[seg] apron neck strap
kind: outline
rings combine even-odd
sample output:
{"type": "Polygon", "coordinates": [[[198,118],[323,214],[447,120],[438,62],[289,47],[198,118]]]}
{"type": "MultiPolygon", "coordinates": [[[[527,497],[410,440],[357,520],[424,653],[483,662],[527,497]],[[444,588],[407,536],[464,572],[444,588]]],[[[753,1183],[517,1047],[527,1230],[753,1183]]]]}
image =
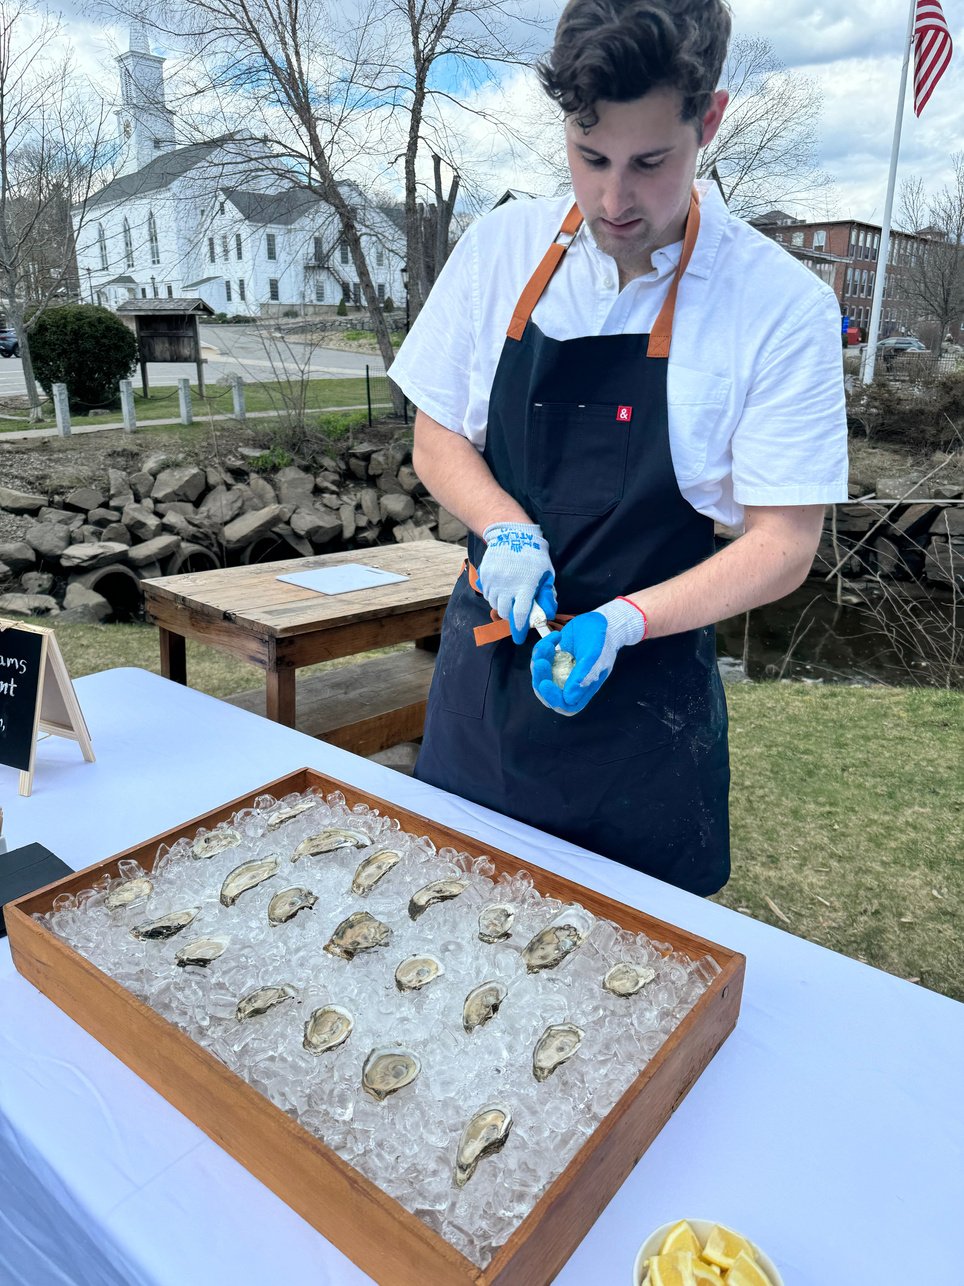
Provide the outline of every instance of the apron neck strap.
{"type": "MultiPolygon", "coordinates": [[[[582,216],[577,204],[573,204],[551,245],[521,294],[512,316],[507,332],[509,339],[520,340],[533,311],[572,242],[582,223],[582,216]]],[[[679,282],[688,265],[696,244],[700,224],[699,195],[694,185],[691,193],[682,254],[668,294],[649,338],[647,357],[668,357],[679,282]]]]}

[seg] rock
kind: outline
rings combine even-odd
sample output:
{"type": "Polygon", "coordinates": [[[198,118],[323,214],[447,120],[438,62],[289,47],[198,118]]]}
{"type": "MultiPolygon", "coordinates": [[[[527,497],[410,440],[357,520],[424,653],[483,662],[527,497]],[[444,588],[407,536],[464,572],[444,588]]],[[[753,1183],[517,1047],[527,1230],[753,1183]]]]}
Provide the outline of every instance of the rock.
{"type": "Polygon", "coordinates": [[[251,474],[247,484],[259,507],[268,507],[276,504],[278,500],[275,490],[267,480],[256,474],[251,474]]]}
{"type": "Polygon", "coordinates": [[[164,570],[160,564],[155,562],[151,562],[141,566],[136,569],[136,574],[140,580],[147,580],[159,578],[164,575],[164,570]]]}
{"type": "Polygon", "coordinates": [[[25,535],[26,543],[42,557],[54,560],[59,559],[71,542],[71,531],[66,525],[59,523],[38,523],[29,529],[25,535]]]}
{"type": "Polygon", "coordinates": [[[342,539],[346,542],[350,542],[355,533],[356,527],[354,512],[354,506],[344,502],[339,508],[338,513],[342,528],[342,539]]]}
{"type": "Polygon", "coordinates": [[[375,523],[381,520],[381,511],[379,501],[379,492],[374,488],[369,487],[362,490],[359,497],[359,502],[362,512],[370,522],[375,523]]]}
{"type": "Polygon", "coordinates": [[[110,468],[108,472],[108,491],[111,505],[121,509],[127,504],[132,502],[134,498],[130,483],[127,474],[121,470],[110,468]]]}
{"type": "Polygon", "coordinates": [[[193,466],[165,469],[158,473],[151,491],[151,497],[156,503],[178,501],[194,502],[206,489],[206,476],[201,470],[193,466]]]}
{"type": "Polygon", "coordinates": [[[314,486],[314,477],[295,466],[292,466],[279,470],[274,479],[274,483],[280,502],[295,507],[310,504],[314,486]]]}
{"type": "Polygon", "coordinates": [[[0,614],[19,616],[42,616],[59,614],[60,609],[55,599],[47,595],[39,594],[28,594],[11,593],[0,595],[0,614]]]}
{"type": "Polygon", "coordinates": [[[435,538],[432,532],[428,527],[418,526],[410,520],[396,526],[393,530],[394,539],[400,543],[406,543],[435,538]]]}
{"type": "Polygon", "coordinates": [[[100,537],[102,541],[118,542],[128,547],[132,542],[132,537],[126,526],[121,521],[109,524],[102,529],[100,533],[100,537]]]}
{"type": "Polygon", "coordinates": [[[348,451],[349,465],[352,458],[358,459],[367,463],[375,453],[377,449],[375,444],[367,443],[354,444],[348,451]]]}
{"type": "Polygon", "coordinates": [[[363,480],[368,477],[368,468],[364,460],[353,457],[348,460],[348,467],[351,473],[358,479],[363,480]]]}
{"type": "Polygon", "coordinates": [[[178,551],[181,544],[181,539],[179,535],[172,533],[165,533],[143,543],[132,546],[127,552],[127,559],[134,567],[141,568],[150,563],[157,563],[178,551]]]}
{"type": "Polygon", "coordinates": [[[303,507],[295,510],[290,519],[290,526],[294,533],[316,544],[325,544],[341,532],[341,520],[325,509],[319,510],[313,507],[303,507]]]}
{"type": "Polygon", "coordinates": [[[212,490],[222,486],[226,487],[231,485],[233,481],[232,477],[227,471],[220,467],[208,467],[206,470],[206,477],[207,487],[212,490]]]}
{"type": "Polygon", "coordinates": [[[27,514],[36,513],[47,505],[47,497],[29,493],[24,493],[0,486],[0,508],[11,513],[27,514]]]}
{"type": "Polygon", "coordinates": [[[122,513],[122,520],[124,524],[135,538],[142,541],[152,539],[158,535],[162,528],[161,520],[142,504],[132,504],[125,507],[122,513]]]}
{"type": "Polygon", "coordinates": [[[153,480],[166,468],[177,467],[178,461],[165,451],[155,451],[142,461],[141,472],[148,474],[153,480]]]}
{"type": "Polygon", "coordinates": [[[381,496],[379,503],[380,514],[383,519],[396,523],[403,522],[413,516],[415,511],[415,503],[411,496],[406,494],[389,494],[381,496]]]}
{"type": "Polygon", "coordinates": [[[76,582],[68,583],[64,599],[64,610],[61,616],[62,620],[99,623],[111,616],[113,611],[111,604],[106,598],[76,582]]]}
{"type": "MultiPolygon", "coordinates": [[[[244,498],[241,487],[229,488],[222,483],[211,490],[198,507],[197,518],[221,527],[240,515],[244,508],[244,498]]],[[[251,509],[258,507],[251,495],[251,509]]]]}
{"type": "Polygon", "coordinates": [[[312,546],[307,539],[295,532],[289,524],[281,523],[272,530],[277,535],[293,548],[297,553],[304,557],[311,556],[314,551],[312,546]]]}
{"type": "Polygon", "coordinates": [[[407,444],[396,442],[371,454],[368,464],[368,471],[371,476],[379,476],[387,472],[397,474],[401,466],[410,458],[411,448],[407,444]]]}
{"type": "Polygon", "coordinates": [[[84,518],[81,514],[54,507],[43,507],[36,516],[37,521],[43,523],[49,522],[62,524],[72,529],[82,524],[84,518]]]}
{"type": "Polygon", "coordinates": [[[28,571],[21,576],[20,581],[23,590],[29,594],[48,594],[52,588],[54,579],[52,574],[33,571],[28,571]]]}
{"type": "Polygon", "coordinates": [[[394,473],[387,471],[378,477],[377,484],[379,491],[385,494],[406,494],[405,490],[398,478],[394,473]]]}
{"type": "Polygon", "coordinates": [[[102,540],[102,533],[101,529],[91,524],[83,523],[77,527],[72,529],[70,533],[72,544],[96,543],[102,540]]]}
{"type": "Polygon", "coordinates": [[[339,461],[328,456],[322,456],[318,458],[318,463],[321,470],[330,475],[337,481],[341,471],[341,466],[339,461]]]}
{"type": "Polygon", "coordinates": [[[467,537],[468,529],[463,523],[443,507],[438,506],[438,525],[437,532],[439,540],[451,543],[458,543],[467,537]]]}
{"type": "MultiPolygon", "coordinates": [[[[954,536],[964,536],[964,506],[948,506],[938,518],[932,529],[936,533],[954,536]]],[[[0,559],[5,557],[0,548],[0,559]]]]}
{"type": "Polygon", "coordinates": [[[73,545],[61,554],[60,563],[66,568],[89,571],[112,563],[127,561],[128,547],[118,542],[86,542],[73,545]]]}
{"type": "Polygon", "coordinates": [[[928,498],[932,495],[932,481],[922,483],[918,475],[913,474],[905,475],[889,475],[880,477],[876,480],[875,487],[876,496],[884,500],[910,500],[928,498]]]}
{"type": "Polygon", "coordinates": [[[195,524],[191,522],[179,512],[173,509],[162,517],[162,525],[165,530],[185,539],[191,539],[197,535],[195,524]]]}
{"type": "Polygon", "coordinates": [[[402,488],[409,494],[421,496],[427,495],[427,490],[410,464],[404,464],[398,469],[397,479],[402,488]]]}
{"type": "Polygon", "coordinates": [[[130,476],[129,481],[133,494],[137,499],[142,501],[149,496],[154,484],[154,475],[145,471],[140,471],[130,476]]]}
{"type": "Polygon", "coordinates": [[[339,474],[331,471],[323,471],[315,476],[315,485],[318,490],[326,491],[337,490],[340,485],[341,480],[339,474]]]}
{"type": "Polygon", "coordinates": [[[112,522],[119,522],[121,518],[121,511],[103,507],[98,507],[89,511],[87,517],[89,523],[97,525],[105,525],[112,522]]]}
{"type": "Polygon", "coordinates": [[[0,562],[4,563],[10,573],[16,573],[34,567],[36,560],[35,550],[25,541],[0,543],[0,562]]]}
{"type": "Polygon", "coordinates": [[[225,525],[222,536],[226,548],[237,548],[251,542],[257,538],[268,533],[280,521],[281,507],[275,504],[243,514],[225,525]]]}
{"type": "Polygon", "coordinates": [[[106,499],[102,491],[90,486],[83,486],[73,490],[65,498],[65,506],[71,510],[87,513],[105,505],[106,499]]]}
{"type": "Polygon", "coordinates": [[[171,501],[169,502],[158,502],[155,506],[154,512],[162,518],[172,513],[175,513],[188,518],[194,518],[197,514],[197,510],[192,503],[185,501],[171,501]]]}
{"type": "Polygon", "coordinates": [[[931,540],[925,557],[924,572],[926,578],[937,583],[954,584],[964,584],[964,539],[949,539],[936,537],[931,540]]]}

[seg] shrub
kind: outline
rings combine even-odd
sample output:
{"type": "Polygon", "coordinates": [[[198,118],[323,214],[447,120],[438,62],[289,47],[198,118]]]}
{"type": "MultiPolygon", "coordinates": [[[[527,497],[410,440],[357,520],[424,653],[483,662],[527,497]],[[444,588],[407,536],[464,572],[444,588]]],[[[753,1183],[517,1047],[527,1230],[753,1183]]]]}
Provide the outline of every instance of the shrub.
{"type": "Polygon", "coordinates": [[[137,363],[137,343],[133,332],[109,309],[88,304],[71,304],[48,309],[35,322],[29,339],[35,376],[47,394],[51,396],[53,383],[66,384],[71,409],[80,413],[115,402],[119,393],[119,381],[132,373],[137,363]]]}
{"type": "Polygon", "coordinates": [[[267,448],[257,456],[248,460],[248,468],[252,471],[259,473],[268,473],[290,466],[293,462],[293,456],[280,445],[276,444],[267,448]]]}
{"type": "Polygon", "coordinates": [[[396,306],[391,296],[389,296],[384,300],[383,307],[383,311],[387,313],[393,312],[396,306]]]}
{"type": "Polygon", "coordinates": [[[221,311],[223,312],[216,312],[210,320],[212,322],[222,324],[228,322],[228,313],[221,311]]]}
{"type": "Polygon", "coordinates": [[[337,315],[342,317],[347,316],[347,306],[343,297],[339,302],[336,311],[337,315]]]}
{"type": "Polygon", "coordinates": [[[293,309],[287,309],[283,311],[282,316],[284,318],[297,318],[299,315],[297,310],[293,309]]]}

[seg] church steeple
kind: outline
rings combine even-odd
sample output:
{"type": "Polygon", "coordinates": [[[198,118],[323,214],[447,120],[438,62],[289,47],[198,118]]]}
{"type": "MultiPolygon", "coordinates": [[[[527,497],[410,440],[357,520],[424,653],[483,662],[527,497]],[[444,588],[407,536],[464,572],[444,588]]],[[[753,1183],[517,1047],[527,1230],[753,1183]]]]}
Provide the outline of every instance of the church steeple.
{"type": "Polygon", "coordinates": [[[121,107],[117,114],[121,144],[125,151],[120,173],[132,173],[144,167],[159,154],[176,146],[172,112],[166,107],[164,99],[163,58],[151,53],[147,27],[143,22],[137,22],[131,26],[128,51],[117,58],[120,70],[121,107]]]}

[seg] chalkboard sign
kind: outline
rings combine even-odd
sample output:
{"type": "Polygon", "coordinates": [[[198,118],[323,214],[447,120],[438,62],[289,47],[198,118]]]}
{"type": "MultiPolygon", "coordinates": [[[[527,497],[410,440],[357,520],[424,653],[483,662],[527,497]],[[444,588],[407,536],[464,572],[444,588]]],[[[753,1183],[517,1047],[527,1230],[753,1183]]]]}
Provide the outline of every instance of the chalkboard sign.
{"type": "Polygon", "coordinates": [[[0,764],[20,770],[20,795],[31,794],[38,731],[72,738],[80,744],[86,762],[94,760],[89,734],[56,638],[51,630],[22,623],[0,619],[0,764]]]}
{"type": "Polygon", "coordinates": [[[40,707],[40,697],[46,652],[44,635],[36,631],[19,628],[0,629],[0,763],[29,772],[36,742],[40,707]]]}

